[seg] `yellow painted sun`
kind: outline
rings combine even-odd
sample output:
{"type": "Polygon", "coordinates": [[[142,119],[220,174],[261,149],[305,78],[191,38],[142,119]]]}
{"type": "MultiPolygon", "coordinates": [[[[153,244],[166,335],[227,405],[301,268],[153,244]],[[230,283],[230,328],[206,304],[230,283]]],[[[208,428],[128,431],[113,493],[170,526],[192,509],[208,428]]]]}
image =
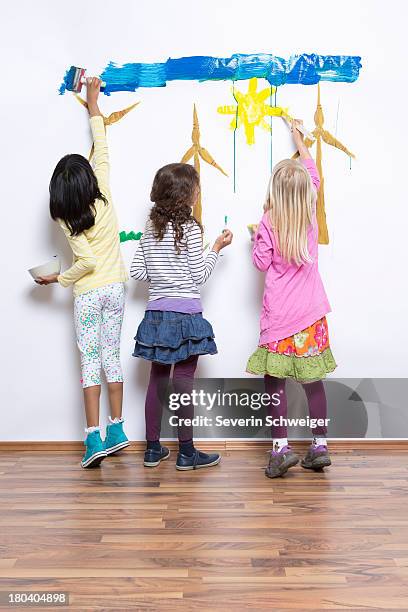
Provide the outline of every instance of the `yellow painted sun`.
{"type": "Polygon", "coordinates": [[[220,114],[234,116],[230,124],[231,128],[235,129],[243,125],[245,133],[247,144],[251,145],[255,143],[255,127],[260,127],[268,131],[272,131],[270,125],[265,121],[265,117],[287,115],[287,108],[273,107],[265,103],[266,101],[277,89],[272,86],[257,92],[258,85],[258,81],[256,77],[249,80],[248,89],[247,93],[233,89],[233,94],[237,102],[237,105],[231,105],[221,106],[217,109],[220,114]]]}

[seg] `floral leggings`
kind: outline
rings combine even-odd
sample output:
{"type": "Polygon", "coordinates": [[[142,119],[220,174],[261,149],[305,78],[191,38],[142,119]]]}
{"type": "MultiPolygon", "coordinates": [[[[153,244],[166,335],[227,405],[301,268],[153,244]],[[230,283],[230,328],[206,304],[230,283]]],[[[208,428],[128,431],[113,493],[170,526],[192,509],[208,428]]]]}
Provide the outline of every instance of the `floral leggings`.
{"type": "Polygon", "coordinates": [[[83,388],[101,384],[101,369],[103,368],[107,382],[123,382],[122,371],[120,361],[120,339],[124,308],[124,283],[114,283],[90,290],[75,297],[74,304],[74,315],[77,343],[81,355],[82,384],[83,388]]]}

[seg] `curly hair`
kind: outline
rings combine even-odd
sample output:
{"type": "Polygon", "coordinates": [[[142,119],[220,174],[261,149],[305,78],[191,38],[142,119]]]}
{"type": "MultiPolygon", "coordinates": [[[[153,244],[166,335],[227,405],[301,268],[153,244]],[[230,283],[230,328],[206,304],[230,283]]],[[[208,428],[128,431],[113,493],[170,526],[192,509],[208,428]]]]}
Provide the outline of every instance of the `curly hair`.
{"type": "Polygon", "coordinates": [[[183,163],[173,163],[160,168],[155,175],[151,191],[150,198],[154,205],[151,210],[149,217],[153,225],[155,238],[159,241],[163,239],[168,223],[171,223],[174,231],[174,244],[179,255],[184,235],[183,224],[190,222],[198,224],[202,232],[202,225],[192,214],[192,208],[199,193],[200,187],[200,181],[198,173],[191,165],[183,163]]]}

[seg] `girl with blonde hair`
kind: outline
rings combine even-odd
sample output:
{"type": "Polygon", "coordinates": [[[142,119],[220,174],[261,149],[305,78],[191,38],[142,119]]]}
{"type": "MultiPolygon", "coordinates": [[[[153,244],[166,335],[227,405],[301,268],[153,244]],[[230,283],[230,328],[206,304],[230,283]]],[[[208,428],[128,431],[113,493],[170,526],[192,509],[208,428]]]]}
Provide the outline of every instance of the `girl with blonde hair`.
{"type": "MultiPolygon", "coordinates": [[[[266,389],[270,395],[278,394],[280,400],[278,405],[270,404],[270,413],[274,420],[272,431],[273,446],[265,473],[270,478],[281,476],[298,463],[299,458],[288,445],[287,428],[284,422],[287,416],[287,402],[285,388],[286,378],[292,378],[302,384],[307,397],[311,419],[318,419],[320,423],[327,420],[327,403],[322,379],[337,367],[330,348],[326,315],[331,310],[318,269],[318,231],[316,215],[316,197],[320,184],[318,171],[298,129],[300,121],[293,121],[291,129],[294,141],[299,153],[299,160],[291,159],[283,160],[274,167],[268,187],[263,216],[255,234],[252,257],[256,269],[266,272],[260,327],[260,339],[258,347],[248,360],[247,372],[264,376],[266,389]]],[[[301,464],[305,468],[319,470],[331,464],[326,441],[327,425],[318,425],[313,431],[313,442],[301,464]]]]}

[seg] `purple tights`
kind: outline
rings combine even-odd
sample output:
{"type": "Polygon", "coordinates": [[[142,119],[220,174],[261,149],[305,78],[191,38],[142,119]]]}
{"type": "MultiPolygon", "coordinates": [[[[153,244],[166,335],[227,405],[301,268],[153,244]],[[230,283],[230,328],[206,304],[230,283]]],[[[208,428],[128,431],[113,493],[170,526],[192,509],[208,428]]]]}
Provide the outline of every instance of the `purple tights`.
{"type": "MultiPolygon", "coordinates": [[[[163,404],[170,378],[171,366],[155,362],[152,362],[149,384],[147,389],[145,406],[146,438],[148,442],[154,442],[160,439],[161,424],[163,408],[163,404]]],[[[173,387],[175,393],[191,393],[194,382],[194,376],[198,360],[198,355],[194,355],[185,360],[174,364],[173,377],[173,387]]],[[[188,441],[192,440],[193,434],[193,426],[180,425],[178,428],[178,437],[180,442],[188,441]]],[[[185,419],[192,419],[194,415],[194,406],[191,404],[180,407],[175,414],[180,418],[185,419]]]]}
{"type": "MultiPolygon", "coordinates": [[[[302,385],[308,400],[310,418],[317,419],[327,419],[327,404],[325,391],[322,380],[302,385]]],[[[285,385],[287,380],[265,375],[265,386],[266,392],[270,395],[277,393],[280,397],[280,404],[276,406],[271,403],[268,409],[268,415],[275,419],[280,417],[287,418],[287,401],[285,385]]],[[[272,438],[287,438],[287,426],[276,426],[272,425],[271,430],[272,438]]],[[[324,426],[318,426],[311,431],[315,435],[325,437],[328,429],[324,426]]]]}

